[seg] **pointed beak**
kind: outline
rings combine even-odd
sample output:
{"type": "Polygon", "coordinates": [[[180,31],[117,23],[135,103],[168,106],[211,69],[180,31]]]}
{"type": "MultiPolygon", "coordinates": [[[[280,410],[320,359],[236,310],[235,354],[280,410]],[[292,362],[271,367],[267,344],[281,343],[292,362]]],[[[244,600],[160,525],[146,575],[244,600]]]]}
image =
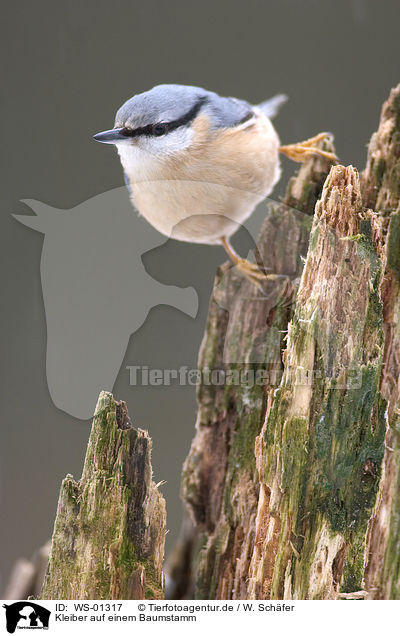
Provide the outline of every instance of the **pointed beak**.
{"type": "Polygon", "coordinates": [[[127,136],[122,134],[123,128],[114,128],[114,129],[97,133],[93,137],[93,139],[101,143],[112,144],[116,144],[121,141],[127,141],[127,136]]]}

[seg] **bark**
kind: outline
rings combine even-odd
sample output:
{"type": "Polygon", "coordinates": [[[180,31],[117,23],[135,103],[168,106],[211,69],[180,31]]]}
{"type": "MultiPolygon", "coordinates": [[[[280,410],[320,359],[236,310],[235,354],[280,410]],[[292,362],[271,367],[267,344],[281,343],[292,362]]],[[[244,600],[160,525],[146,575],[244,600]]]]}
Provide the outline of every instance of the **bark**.
{"type": "Polygon", "coordinates": [[[102,392],[97,404],[81,479],[76,483],[69,474],[62,483],[54,529],[48,568],[41,594],[42,599],[138,599],[163,597],[162,564],[164,549],[166,517],[164,500],[152,478],[152,471],[150,459],[151,441],[147,432],[132,427],[125,402],[116,403],[110,393],[102,392]]]}
{"type": "Polygon", "coordinates": [[[361,178],[353,167],[331,166],[318,157],[308,161],[289,185],[282,204],[270,204],[257,246],[267,268],[286,277],[269,283],[262,295],[227,264],[217,274],[199,361],[204,379],[198,390],[198,413],[196,433],[183,473],[182,492],[195,527],[190,539],[191,551],[182,547],[198,599],[267,599],[400,598],[400,507],[399,384],[400,342],[399,300],[400,262],[400,86],[393,90],[383,108],[379,130],[371,138],[367,167],[361,178]],[[207,376],[207,369],[223,369],[226,381],[217,385],[207,376]],[[259,372],[258,382],[237,381],[239,373],[259,372]]]}
{"type": "Polygon", "coordinates": [[[400,379],[400,187],[400,86],[392,90],[390,97],[383,106],[379,129],[372,137],[369,149],[367,166],[362,178],[363,197],[369,205],[378,211],[376,239],[384,270],[380,291],[383,303],[384,358],[380,383],[380,389],[387,402],[387,426],[382,474],[375,508],[368,527],[366,551],[365,585],[369,592],[369,599],[400,599],[400,379]]]}

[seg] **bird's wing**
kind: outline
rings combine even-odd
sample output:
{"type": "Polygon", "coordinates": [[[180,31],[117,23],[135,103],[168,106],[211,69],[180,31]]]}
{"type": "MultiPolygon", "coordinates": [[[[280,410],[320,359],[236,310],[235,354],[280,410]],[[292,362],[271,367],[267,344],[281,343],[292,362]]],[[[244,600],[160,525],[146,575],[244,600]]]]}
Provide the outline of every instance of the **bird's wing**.
{"type": "Polygon", "coordinates": [[[257,108],[260,110],[270,119],[274,118],[278,113],[281,107],[289,98],[284,94],[279,94],[257,105],[257,108]]]}
{"type": "Polygon", "coordinates": [[[282,94],[277,95],[260,104],[255,107],[251,106],[248,102],[234,98],[222,98],[217,95],[210,93],[204,109],[206,113],[209,108],[212,112],[212,121],[217,128],[224,127],[235,127],[246,122],[251,122],[255,114],[255,108],[271,119],[277,114],[281,105],[287,101],[287,96],[282,94]]]}
{"type": "Polygon", "coordinates": [[[207,116],[208,112],[211,116],[214,127],[219,128],[228,128],[237,126],[251,118],[254,114],[253,107],[245,101],[229,97],[221,97],[214,93],[208,93],[208,97],[202,110],[207,116]]]}

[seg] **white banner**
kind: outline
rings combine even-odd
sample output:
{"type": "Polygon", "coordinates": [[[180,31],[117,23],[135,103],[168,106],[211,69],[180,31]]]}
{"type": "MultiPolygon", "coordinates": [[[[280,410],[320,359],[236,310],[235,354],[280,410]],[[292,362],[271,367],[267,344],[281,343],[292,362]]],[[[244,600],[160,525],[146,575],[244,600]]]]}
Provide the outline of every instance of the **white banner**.
{"type": "Polygon", "coordinates": [[[103,634],[112,635],[141,633],[166,635],[179,633],[204,635],[205,630],[215,631],[225,629],[245,634],[248,629],[261,629],[278,634],[283,630],[299,635],[316,636],[337,636],[338,632],[343,636],[365,633],[381,633],[397,624],[400,607],[400,601],[366,601],[360,600],[330,601],[127,601],[33,601],[1,601],[1,634],[14,633],[18,635],[19,630],[41,630],[55,634],[103,634]]]}

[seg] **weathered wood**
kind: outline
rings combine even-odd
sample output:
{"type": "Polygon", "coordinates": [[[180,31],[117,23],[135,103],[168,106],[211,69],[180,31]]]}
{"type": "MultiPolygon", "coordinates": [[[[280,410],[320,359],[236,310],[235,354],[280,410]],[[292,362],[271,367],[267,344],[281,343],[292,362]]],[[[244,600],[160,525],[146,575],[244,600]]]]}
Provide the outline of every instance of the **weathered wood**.
{"type": "Polygon", "coordinates": [[[117,403],[110,393],[102,392],[97,404],[81,479],[76,483],[70,474],[62,482],[48,568],[41,594],[42,599],[138,599],[163,597],[162,563],[163,559],[166,521],[165,502],[152,479],[152,471],[150,459],[151,441],[147,432],[132,427],[124,401],[117,403]]]}
{"type": "Polygon", "coordinates": [[[196,556],[197,566],[195,578],[196,595],[203,598],[249,598],[249,567],[255,544],[258,503],[262,495],[254,451],[256,440],[261,431],[269,393],[278,388],[283,370],[282,354],[292,309],[293,296],[303,267],[303,259],[307,252],[313,209],[331,165],[320,157],[305,162],[296,178],[291,180],[283,204],[270,204],[257,246],[269,271],[290,276],[291,286],[284,280],[270,283],[265,296],[261,295],[228,264],[220,267],[210,305],[209,317],[199,359],[199,369],[223,369],[238,372],[267,371],[266,381],[249,388],[246,384],[217,386],[201,384],[198,391],[199,406],[195,437],[183,471],[183,495],[194,518],[200,549],[196,556]]]}
{"type": "Polygon", "coordinates": [[[369,147],[367,166],[362,179],[363,195],[368,204],[377,211],[375,235],[384,269],[380,292],[383,302],[384,361],[381,377],[381,391],[387,401],[387,427],[385,441],[385,451],[380,484],[376,505],[369,524],[366,549],[365,586],[368,591],[368,597],[375,599],[400,599],[400,593],[400,86],[393,89],[387,102],[383,105],[379,129],[372,137],[369,147]]]}
{"type": "Polygon", "coordinates": [[[263,381],[253,386],[201,383],[198,392],[199,409],[195,437],[183,472],[183,495],[196,526],[196,549],[193,561],[195,596],[202,598],[400,598],[400,512],[399,381],[400,359],[399,283],[400,277],[400,86],[393,90],[383,109],[379,129],[371,141],[367,168],[361,180],[353,167],[333,166],[325,182],[329,166],[318,158],[308,161],[289,185],[284,205],[270,206],[258,243],[266,267],[291,279],[270,283],[265,296],[258,294],[226,264],[218,272],[200,356],[199,368],[232,371],[266,371],[263,381]],[[319,198],[308,238],[315,201],[319,198]]]}
{"type": "Polygon", "coordinates": [[[381,270],[371,236],[371,225],[367,215],[362,213],[358,175],[354,169],[337,166],[332,169],[317,205],[307,259],[297,296],[294,314],[289,326],[284,375],[280,387],[270,399],[257,451],[259,471],[263,486],[263,499],[260,503],[256,525],[257,547],[250,566],[250,595],[295,598],[334,598],[338,592],[356,592],[362,585],[365,534],[378,484],[385,429],[385,406],[379,392],[379,379],[383,354],[381,323],[382,308],[378,295],[381,270]]]}

